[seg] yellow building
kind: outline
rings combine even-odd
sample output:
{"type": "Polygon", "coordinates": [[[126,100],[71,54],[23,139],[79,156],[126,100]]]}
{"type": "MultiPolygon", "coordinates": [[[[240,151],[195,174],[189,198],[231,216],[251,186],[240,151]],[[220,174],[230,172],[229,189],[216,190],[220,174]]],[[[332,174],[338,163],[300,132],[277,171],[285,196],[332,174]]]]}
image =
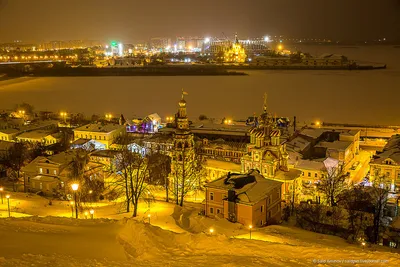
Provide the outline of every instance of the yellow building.
{"type": "Polygon", "coordinates": [[[16,138],[18,142],[26,142],[34,144],[35,143],[40,143],[46,146],[52,145],[57,143],[61,141],[61,134],[59,133],[53,133],[48,131],[36,130],[34,131],[26,132],[19,135],[16,138]]]}
{"type": "Polygon", "coordinates": [[[226,62],[230,62],[241,63],[245,62],[247,56],[243,47],[239,42],[236,34],[235,39],[235,43],[233,43],[231,47],[224,53],[224,61],[226,62]]]}
{"type": "Polygon", "coordinates": [[[126,131],[126,127],[123,125],[111,123],[94,123],[92,124],[84,125],[84,126],[74,129],[74,140],[83,139],[94,140],[100,143],[105,145],[105,149],[109,149],[111,144],[113,144],[117,137],[124,133],[126,131]]]}
{"type": "Polygon", "coordinates": [[[388,142],[384,149],[382,153],[376,155],[370,164],[370,172],[371,182],[373,182],[376,177],[384,176],[389,184],[385,185],[390,187],[391,192],[399,192],[400,184],[400,135],[394,135],[388,142]]]}

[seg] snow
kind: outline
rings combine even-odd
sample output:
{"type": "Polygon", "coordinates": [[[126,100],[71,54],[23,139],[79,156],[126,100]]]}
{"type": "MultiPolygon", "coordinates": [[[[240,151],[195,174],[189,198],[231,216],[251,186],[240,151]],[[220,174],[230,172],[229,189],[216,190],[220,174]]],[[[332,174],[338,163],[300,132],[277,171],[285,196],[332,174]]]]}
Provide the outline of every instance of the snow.
{"type": "MultiPolygon", "coordinates": [[[[52,216],[37,216],[0,219],[0,266],[140,266],[227,266],[314,266],[313,260],[380,260],[369,264],[362,264],[362,266],[399,266],[400,256],[386,248],[373,246],[362,249],[359,245],[350,244],[341,238],[310,232],[287,225],[271,226],[252,230],[251,241],[249,229],[239,224],[234,224],[222,219],[212,219],[198,215],[200,204],[190,204],[182,208],[166,202],[157,202],[150,205],[144,204],[139,207],[139,215],[136,219],[128,218],[130,214],[115,214],[116,206],[101,204],[98,216],[119,218],[80,219],[52,216]],[[208,232],[210,228],[214,229],[213,233],[208,232]],[[150,223],[147,214],[151,214],[150,223]]],[[[56,213],[66,206],[56,204],[43,209],[56,213]]],[[[343,264],[325,264],[321,263],[317,266],[342,266],[343,264]]],[[[34,203],[40,203],[40,197],[34,196],[34,203]]],[[[25,210],[34,211],[24,204],[25,210]]]]}

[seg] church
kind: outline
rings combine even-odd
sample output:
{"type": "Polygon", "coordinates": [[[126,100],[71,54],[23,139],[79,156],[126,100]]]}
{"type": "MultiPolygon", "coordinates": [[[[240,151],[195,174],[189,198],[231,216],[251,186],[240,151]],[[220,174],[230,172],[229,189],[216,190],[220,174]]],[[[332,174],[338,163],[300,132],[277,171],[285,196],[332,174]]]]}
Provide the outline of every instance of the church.
{"type": "Polygon", "coordinates": [[[301,171],[288,168],[289,153],[287,151],[285,141],[281,140],[281,131],[270,113],[267,112],[267,96],[265,93],[264,98],[263,112],[258,118],[255,123],[255,126],[249,130],[250,142],[247,146],[247,154],[241,158],[241,167],[242,173],[247,173],[253,169],[259,171],[265,178],[284,182],[284,188],[283,192],[285,193],[284,199],[292,201],[296,201],[300,192],[298,181],[297,181],[301,174],[301,171]]]}

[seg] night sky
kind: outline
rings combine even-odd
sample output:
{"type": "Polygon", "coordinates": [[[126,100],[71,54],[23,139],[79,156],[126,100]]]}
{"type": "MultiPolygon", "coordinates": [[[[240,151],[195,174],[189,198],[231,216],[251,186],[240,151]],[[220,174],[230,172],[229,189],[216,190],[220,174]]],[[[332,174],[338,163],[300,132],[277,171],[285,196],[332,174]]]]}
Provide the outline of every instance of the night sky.
{"type": "Polygon", "coordinates": [[[199,1],[183,0],[155,0],[147,1],[125,0],[0,0],[0,42],[7,42],[15,40],[30,41],[40,41],[80,39],[110,40],[115,39],[127,42],[146,40],[151,37],[164,36],[222,36],[222,32],[229,36],[236,32],[243,38],[257,36],[281,34],[295,37],[314,38],[329,38],[343,40],[358,40],[379,38],[400,39],[400,0],[236,0],[203,0],[199,1]]]}

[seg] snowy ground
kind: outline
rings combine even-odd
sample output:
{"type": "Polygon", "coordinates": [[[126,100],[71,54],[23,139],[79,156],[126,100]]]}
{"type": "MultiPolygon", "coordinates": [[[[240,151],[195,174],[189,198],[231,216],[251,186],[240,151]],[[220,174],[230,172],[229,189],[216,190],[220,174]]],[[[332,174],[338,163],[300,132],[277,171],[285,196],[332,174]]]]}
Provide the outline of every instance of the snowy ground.
{"type": "Polygon", "coordinates": [[[127,219],[131,214],[121,213],[119,204],[107,202],[96,204],[96,219],[72,219],[70,207],[64,202],[54,201],[50,207],[47,200],[37,196],[28,197],[24,194],[13,193],[11,205],[14,209],[12,216],[31,214],[40,216],[6,218],[6,205],[0,206],[0,214],[4,217],[0,221],[0,266],[149,266],[270,266],[346,266],[344,260],[367,261],[356,266],[400,266],[400,254],[382,247],[368,247],[363,250],[360,245],[352,245],[337,237],[313,233],[290,226],[271,226],[253,230],[251,241],[249,230],[239,224],[233,224],[223,219],[210,219],[198,215],[199,204],[191,204],[183,209],[170,203],[160,202],[153,203],[149,206],[145,203],[139,207],[139,216],[135,219],[127,219]],[[324,263],[324,259],[337,262],[324,263]],[[210,228],[214,229],[213,233],[208,232],[210,228]]]}

